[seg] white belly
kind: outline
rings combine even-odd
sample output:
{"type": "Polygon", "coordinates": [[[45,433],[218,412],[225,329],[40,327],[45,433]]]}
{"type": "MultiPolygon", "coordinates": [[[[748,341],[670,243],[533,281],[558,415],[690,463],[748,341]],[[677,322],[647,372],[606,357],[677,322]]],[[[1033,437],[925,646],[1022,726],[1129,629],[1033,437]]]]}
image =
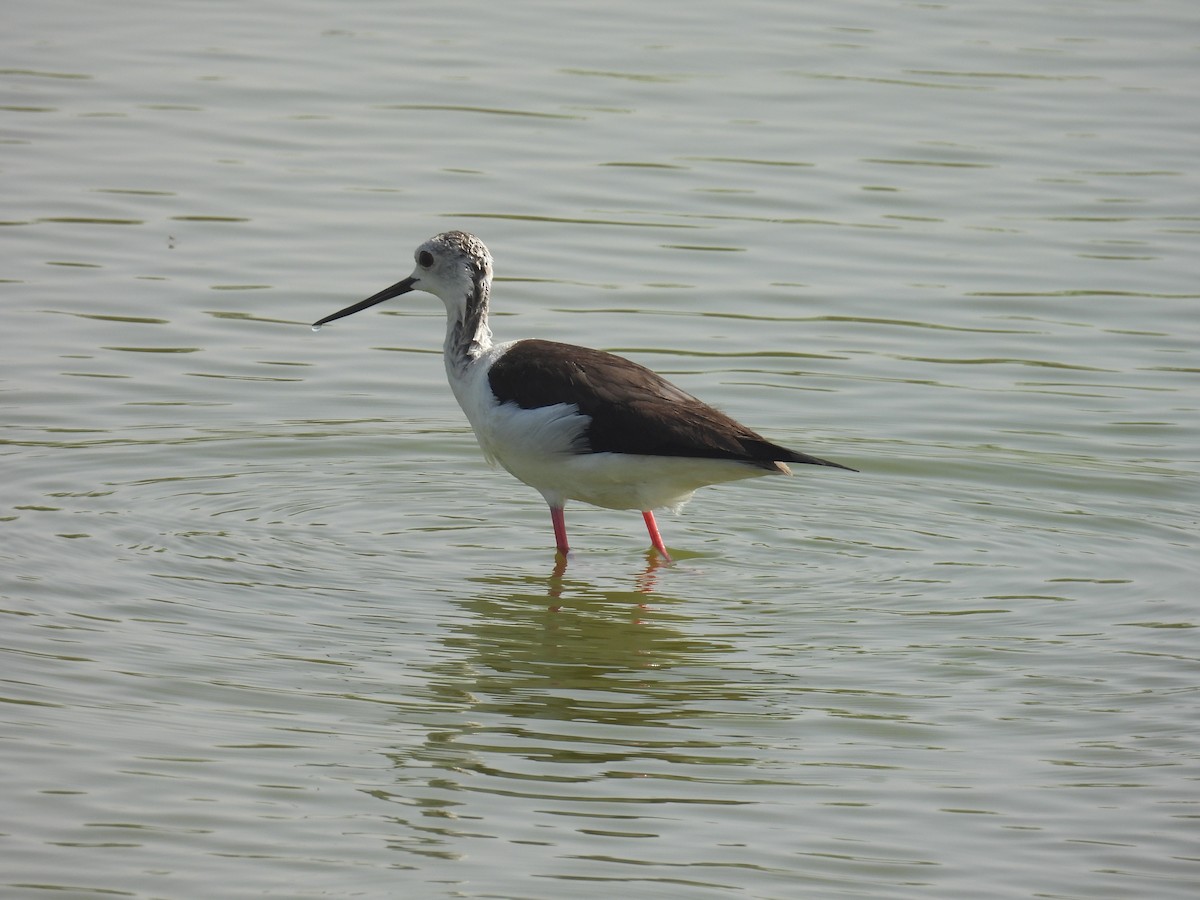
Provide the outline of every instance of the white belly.
{"type": "Polygon", "coordinates": [[[509,345],[498,345],[465,372],[451,372],[450,383],[485,455],[523,482],[538,490],[552,507],[569,500],[575,500],[606,508],[646,510],[683,505],[700,486],[771,474],[785,474],[787,469],[771,470],[738,461],[588,452],[584,431],[591,420],[570,403],[525,410],[513,403],[499,404],[486,383],[488,364],[509,345]]]}
{"type": "Polygon", "coordinates": [[[584,432],[590,420],[573,406],[565,404],[531,410],[522,409],[514,404],[496,404],[473,426],[484,453],[521,481],[540,491],[550,505],[561,505],[566,499],[575,500],[606,508],[643,510],[680,506],[688,500],[696,489],[705,485],[771,474],[770,470],[735,461],[587,452],[584,432]]]}
{"type": "Polygon", "coordinates": [[[500,459],[501,464],[520,480],[539,490],[552,506],[569,498],[609,509],[651,510],[664,507],[677,508],[689,500],[695,490],[705,485],[769,474],[768,470],[729,460],[710,460],[611,453],[559,455],[531,468],[500,459]]]}

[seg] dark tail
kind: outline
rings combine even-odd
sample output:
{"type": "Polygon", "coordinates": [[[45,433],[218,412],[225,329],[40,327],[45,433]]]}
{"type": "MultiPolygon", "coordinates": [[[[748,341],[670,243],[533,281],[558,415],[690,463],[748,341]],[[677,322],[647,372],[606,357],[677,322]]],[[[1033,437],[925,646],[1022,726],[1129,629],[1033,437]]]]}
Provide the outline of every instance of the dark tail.
{"type": "Polygon", "coordinates": [[[837,468],[853,472],[857,472],[858,470],[842,464],[805,454],[793,451],[786,451],[787,455],[781,459],[786,462],[821,466],[837,468]]]}
{"type": "Polygon", "coordinates": [[[836,468],[856,472],[857,470],[839,463],[791,450],[765,440],[753,442],[743,440],[743,445],[751,456],[756,460],[769,464],[775,462],[782,462],[813,465],[836,468]]]}

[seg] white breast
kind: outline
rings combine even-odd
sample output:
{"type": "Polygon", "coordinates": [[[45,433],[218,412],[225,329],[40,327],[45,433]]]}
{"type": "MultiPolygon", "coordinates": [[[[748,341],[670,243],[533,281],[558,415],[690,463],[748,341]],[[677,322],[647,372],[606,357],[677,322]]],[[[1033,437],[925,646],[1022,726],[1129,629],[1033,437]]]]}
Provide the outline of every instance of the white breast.
{"type": "Polygon", "coordinates": [[[772,474],[770,470],[738,461],[588,452],[585,431],[591,419],[572,404],[559,404],[526,410],[514,403],[499,403],[490,388],[486,372],[512,343],[493,346],[464,370],[447,368],[450,384],[487,458],[542,494],[551,507],[573,499],[606,508],[643,510],[682,506],[696,489],[706,485],[772,474]]]}

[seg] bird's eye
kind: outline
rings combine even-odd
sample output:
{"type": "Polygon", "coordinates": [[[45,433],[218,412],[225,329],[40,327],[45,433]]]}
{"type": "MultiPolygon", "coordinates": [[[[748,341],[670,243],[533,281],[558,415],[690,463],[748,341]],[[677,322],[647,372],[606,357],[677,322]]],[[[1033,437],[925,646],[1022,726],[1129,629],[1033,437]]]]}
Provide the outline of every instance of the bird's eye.
{"type": "Polygon", "coordinates": [[[420,267],[427,269],[431,267],[434,261],[431,253],[427,251],[420,251],[417,256],[417,261],[420,267]]]}

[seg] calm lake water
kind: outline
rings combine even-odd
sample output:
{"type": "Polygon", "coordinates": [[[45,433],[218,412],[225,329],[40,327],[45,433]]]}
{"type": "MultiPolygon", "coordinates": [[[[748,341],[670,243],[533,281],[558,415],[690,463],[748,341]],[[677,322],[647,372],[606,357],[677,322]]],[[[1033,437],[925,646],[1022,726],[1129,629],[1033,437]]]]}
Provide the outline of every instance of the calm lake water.
{"type": "Polygon", "coordinates": [[[0,894],[5,897],[1194,898],[1200,890],[1197,580],[1200,159],[1199,7],[1193,2],[651,3],[120,2],[48,1],[7,10],[0,40],[0,180],[3,184],[0,548],[0,894]],[[313,333],[307,324],[408,274],[415,245],[450,227],[477,232],[496,256],[496,337],[538,336],[612,349],[648,365],[780,442],[857,467],[710,488],[660,526],[677,562],[657,565],[637,514],[570,507],[574,555],[556,569],[549,518],[538,494],[486,465],[442,377],[440,303],[417,294],[313,333]]]}

